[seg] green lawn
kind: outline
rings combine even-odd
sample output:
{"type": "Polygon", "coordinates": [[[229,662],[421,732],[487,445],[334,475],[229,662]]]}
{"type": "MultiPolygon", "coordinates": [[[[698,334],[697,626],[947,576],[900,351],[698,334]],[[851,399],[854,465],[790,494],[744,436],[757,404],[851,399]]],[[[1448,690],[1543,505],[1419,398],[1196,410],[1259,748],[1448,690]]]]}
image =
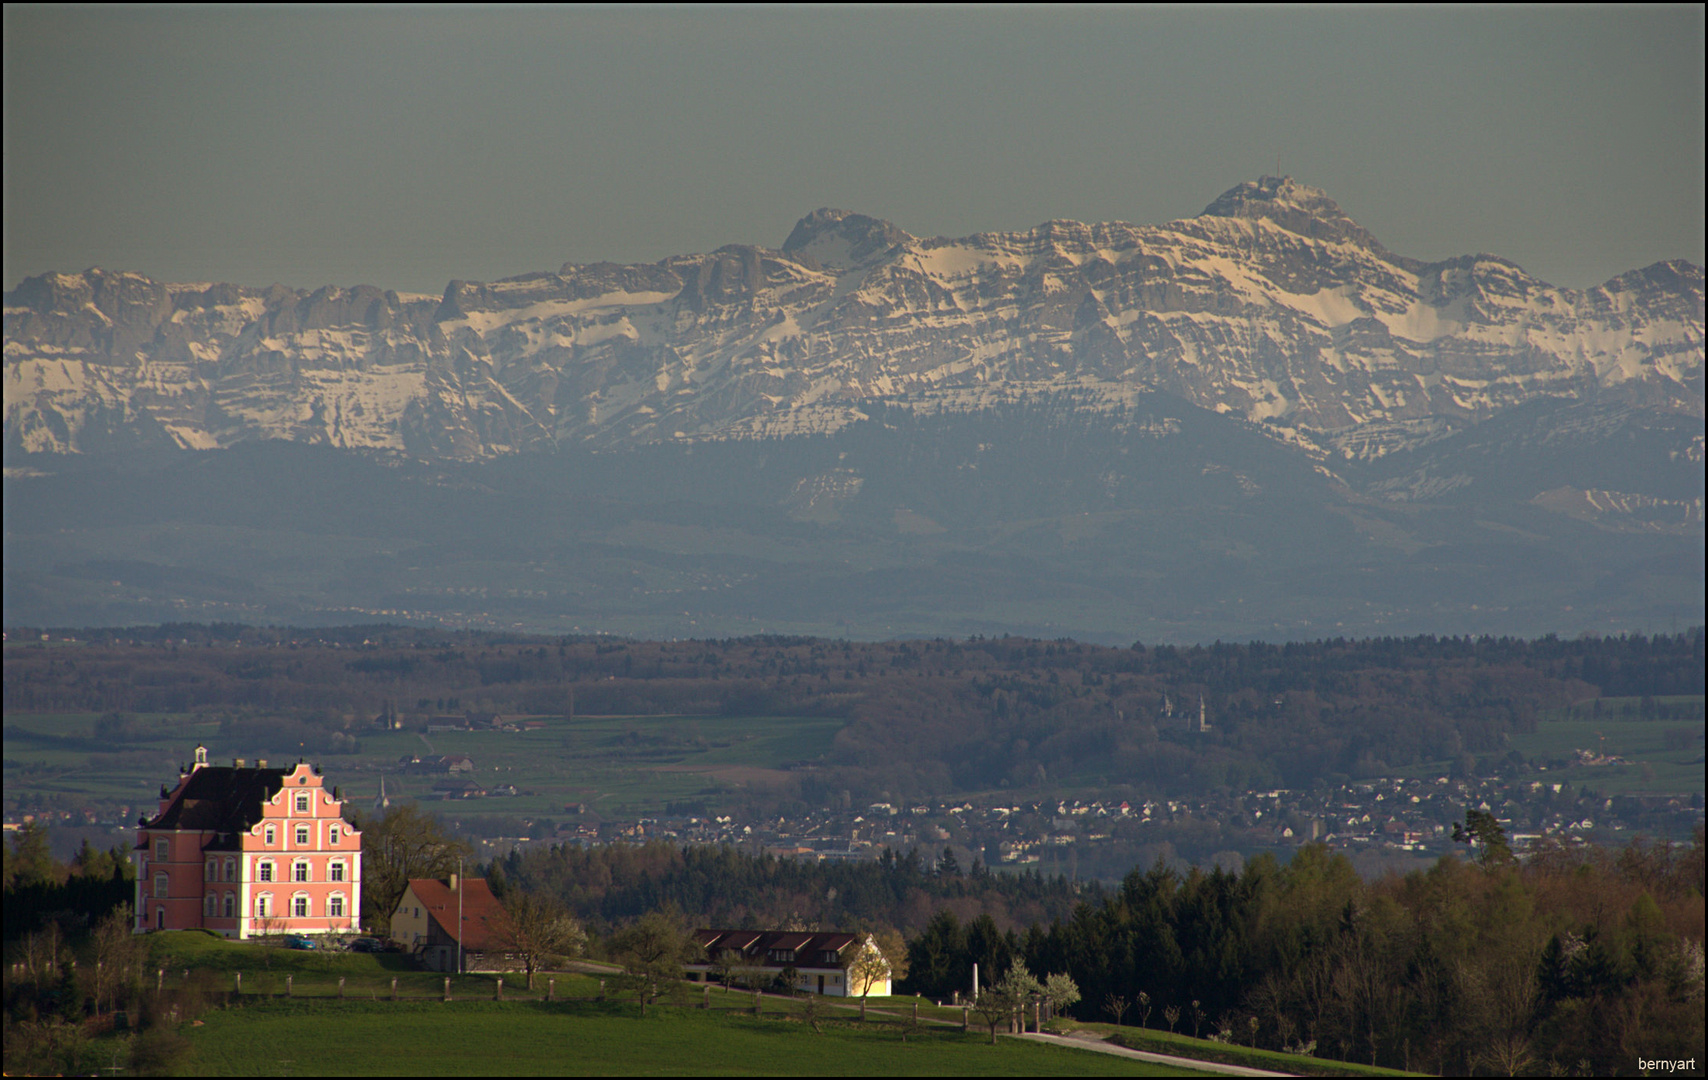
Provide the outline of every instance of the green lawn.
{"type": "Polygon", "coordinates": [[[773,1013],[767,1018],[689,1008],[659,1007],[640,1019],[632,1003],[342,1002],[274,1002],[206,1013],[201,1026],[182,1028],[194,1047],[184,1071],[197,1075],[460,1075],[483,1074],[942,1075],[1185,1075],[1189,1073],[1105,1055],[1008,1039],[991,1046],[986,1035],[927,1028],[904,1039],[901,1025],[824,1020],[816,1033],[805,1023],[773,1013]]]}

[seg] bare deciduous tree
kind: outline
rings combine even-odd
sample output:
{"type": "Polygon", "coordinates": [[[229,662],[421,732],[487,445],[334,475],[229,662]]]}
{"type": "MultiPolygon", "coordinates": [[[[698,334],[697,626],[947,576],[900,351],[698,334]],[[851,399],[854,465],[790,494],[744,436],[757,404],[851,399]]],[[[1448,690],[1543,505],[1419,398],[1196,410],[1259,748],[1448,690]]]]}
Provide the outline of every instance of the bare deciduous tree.
{"type": "Polygon", "coordinates": [[[534,976],[537,971],[580,954],[586,942],[586,935],[578,922],[556,901],[513,890],[505,899],[502,913],[493,918],[489,928],[504,951],[515,955],[523,963],[529,991],[534,988],[534,976]]]}
{"type": "Polygon", "coordinates": [[[389,934],[390,919],[411,879],[443,878],[458,870],[459,860],[467,857],[471,850],[467,844],[446,834],[436,819],[411,804],[393,807],[383,818],[358,823],[362,830],[363,878],[363,900],[368,909],[365,922],[377,933],[389,934]]]}

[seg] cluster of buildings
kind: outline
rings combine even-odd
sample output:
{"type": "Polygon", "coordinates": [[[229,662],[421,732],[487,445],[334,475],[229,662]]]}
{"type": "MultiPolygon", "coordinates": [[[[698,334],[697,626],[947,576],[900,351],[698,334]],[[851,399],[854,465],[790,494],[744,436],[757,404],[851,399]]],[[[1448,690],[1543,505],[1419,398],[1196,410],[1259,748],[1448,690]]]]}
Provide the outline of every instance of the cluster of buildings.
{"type": "MultiPolygon", "coordinates": [[[[280,767],[235,758],[230,766],[210,764],[206,747],[198,746],[173,785],[162,785],[157,813],[139,818],[133,858],[136,866],[135,931],[201,929],[234,939],[279,935],[356,935],[360,929],[362,866],[361,833],[344,819],[342,791],[327,787],[319,768],[302,761],[280,767]]],[[[702,952],[685,969],[690,979],[739,978],[751,985],[771,985],[779,979],[802,991],[839,996],[890,993],[889,970],[871,937],[841,933],[702,929],[695,935],[702,952]]],[[[446,879],[410,879],[390,918],[390,938],[432,971],[504,970],[510,967],[505,909],[484,880],[452,874],[446,879]]]]}
{"type": "Polygon", "coordinates": [[[1014,801],[976,798],[911,804],[874,803],[861,808],[819,810],[798,817],[664,816],[625,820],[571,821],[532,841],[581,845],[662,840],[690,843],[724,843],[812,861],[876,859],[885,851],[956,849],[965,870],[975,857],[989,866],[1061,870],[1071,855],[1082,870],[1107,865],[1126,869],[1165,842],[1187,857],[1205,858],[1215,851],[1281,850],[1319,841],[1338,851],[1431,858],[1453,851],[1452,826],[1470,808],[1495,813],[1519,849],[1538,839],[1588,840],[1642,832],[1654,837],[1688,837],[1703,811],[1700,796],[1590,796],[1563,783],[1439,777],[1382,778],[1302,789],[1281,789],[1176,799],[1014,801]]]}

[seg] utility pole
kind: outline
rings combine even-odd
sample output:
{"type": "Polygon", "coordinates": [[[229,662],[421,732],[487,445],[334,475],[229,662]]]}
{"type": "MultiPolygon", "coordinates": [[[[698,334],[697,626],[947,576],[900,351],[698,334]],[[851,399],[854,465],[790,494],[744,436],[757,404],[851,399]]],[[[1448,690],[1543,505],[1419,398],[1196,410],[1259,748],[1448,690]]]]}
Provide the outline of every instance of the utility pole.
{"type": "Polygon", "coordinates": [[[465,931],[463,920],[463,858],[459,856],[459,868],[457,882],[458,915],[457,934],[457,974],[463,974],[463,939],[465,931]]]}

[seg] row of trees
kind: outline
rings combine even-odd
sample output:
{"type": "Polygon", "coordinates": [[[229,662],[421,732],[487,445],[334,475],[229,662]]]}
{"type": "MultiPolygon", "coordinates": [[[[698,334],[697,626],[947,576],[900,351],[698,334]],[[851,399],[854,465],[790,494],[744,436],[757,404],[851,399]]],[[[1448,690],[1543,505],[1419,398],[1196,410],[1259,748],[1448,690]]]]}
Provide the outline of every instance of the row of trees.
{"type": "Polygon", "coordinates": [[[849,721],[819,768],[773,799],[813,799],[827,790],[898,799],[997,786],[1046,787],[1060,782],[1139,785],[1163,793],[1186,793],[1207,787],[1302,786],[1329,774],[1372,774],[1415,763],[1505,754],[1505,735],[1531,730],[1543,711],[1609,696],[1647,697],[1652,715],[1676,708],[1658,697],[1704,693],[1704,632],[1578,640],[1432,637],[1118,648],[1017,638],[869,643],[774,637],[678,642],[500,636],[367,627],[359,640],[281,640],[282,630],[177,627],[166,645],[87,630],[80,648],[13,648],[7,656],[3,701],[8,712],[89,711],[111,714],[106,749],[143,730],[124,718],[137,712],[202,712],[249,755],[307,745],[321,753],[354,752],[360,727],[380,715],[420,718],[443,709],[558,715],[590,713],[833,716],[849,721]],[[1202,697],[1211,716],[1212,732],[1189,731],[1184,715],[1202,697]]]}
{"type": "Polygon", "coordinates": [[[1267,857],[1253,859],[1241,874],[1134,870],[1116,893],[1048,927],[1002,932],[986,917],[965,925],[944,911],[910,944],[911,988],[937,995],[968,987],[974,962],[982,973],[1012,970],[1015,965],[1069,973],[1085,991],[1078,1015],[1162,1024],[1279,1049],[1309,1048],[1335,1057],[1403,1068],[1508,1074],[1541,1068],[1628,1073],[1639,1056],[1687,1058],[1699,1053],[1703,1036],[1703,840],[1700,828],[1691,846],[1635,844],[1620,852],[1555,849],[1521,865],[1513,860],[1491,817],[1462,825],[1465,838],[1480,837],[1476,863],[1445,858],[1429,871],[1367,884],[1342,857],[1308,846],[1284,866],[1267,857]]]}

